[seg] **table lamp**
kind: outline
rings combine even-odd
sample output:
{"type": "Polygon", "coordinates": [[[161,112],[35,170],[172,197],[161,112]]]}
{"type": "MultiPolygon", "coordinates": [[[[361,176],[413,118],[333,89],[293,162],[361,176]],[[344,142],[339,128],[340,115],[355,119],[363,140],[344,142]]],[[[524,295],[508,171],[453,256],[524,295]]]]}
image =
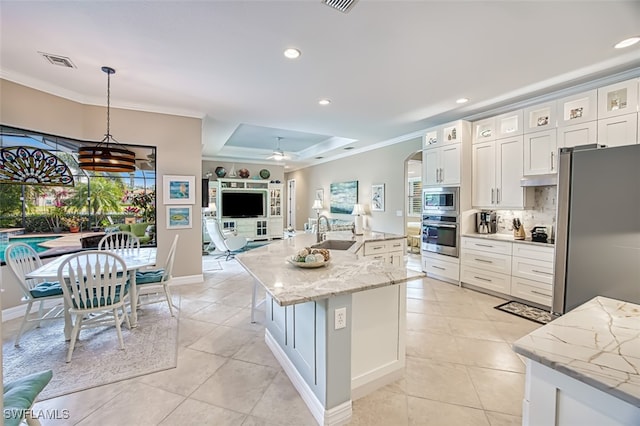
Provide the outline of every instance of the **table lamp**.
{"type": "Polygon", "coordinates": [[[352,212],[351,215],[355,216],[354,220],[355,226],[355,234],[358,235],[362,235],[363,233],[363,215],[365,214],[364,207],[360,204],[354,204],[354,207],[352,212]]]}
{"type": "Polygon", "coordinates": [[[312,208],[316,211],[317,215],[318,220],[319,219],[320,211],[323,207],[322,202],[320,199],[315,199],[312,208]]]}

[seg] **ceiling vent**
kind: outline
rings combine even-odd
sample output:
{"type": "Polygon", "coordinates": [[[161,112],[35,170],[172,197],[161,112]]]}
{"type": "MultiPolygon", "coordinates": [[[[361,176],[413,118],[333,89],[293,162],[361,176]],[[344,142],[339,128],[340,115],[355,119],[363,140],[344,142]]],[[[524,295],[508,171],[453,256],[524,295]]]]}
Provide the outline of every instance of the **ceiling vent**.
{"type": "Polygon", "coordinates": [[[68,57],[54,55],[42,52],[37,52],[41,55],[50,63],[54,65],[70,68],[77,68],[68,57]]]}
{"type": "Polygon", "coordinates": [[[353,6],[357,1],[358,0],[322,0],[324,4],[344,13],[348,13],[353,6]]]}

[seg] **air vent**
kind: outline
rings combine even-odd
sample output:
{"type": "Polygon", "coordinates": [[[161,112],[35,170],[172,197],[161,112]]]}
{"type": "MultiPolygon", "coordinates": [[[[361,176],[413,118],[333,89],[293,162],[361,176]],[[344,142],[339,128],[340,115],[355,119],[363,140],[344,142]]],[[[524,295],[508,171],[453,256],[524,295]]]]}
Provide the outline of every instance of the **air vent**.
{"type": "Polygon", "coordinates": [[[357,1],[358,0],[322,0],[324,4],[344,13],[348,13],[353,6],[357,1]]]}
{"type": "Polygon", "coordinates": [[[70,68],[76,68],[76,67],[69,58],[64,56],[54,55],[42,52],[37,52],[41,55],[49,62],[54,65],[70,68]]]}

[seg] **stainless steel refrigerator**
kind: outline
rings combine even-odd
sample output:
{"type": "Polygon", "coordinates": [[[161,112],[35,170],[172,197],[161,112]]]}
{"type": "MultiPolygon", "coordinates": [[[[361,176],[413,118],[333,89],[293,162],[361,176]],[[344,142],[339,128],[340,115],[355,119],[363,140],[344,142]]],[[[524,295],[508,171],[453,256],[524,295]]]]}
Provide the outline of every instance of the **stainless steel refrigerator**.
{"type": "Polygon", "coordinates": [[[589,146],[561,149],[558,161],[558,185],[556,227],[556,246],[552,311],[559,314],[565,313],[598,295],[640,304],[640,144],[620,147],[600,148],[589,146]]]}

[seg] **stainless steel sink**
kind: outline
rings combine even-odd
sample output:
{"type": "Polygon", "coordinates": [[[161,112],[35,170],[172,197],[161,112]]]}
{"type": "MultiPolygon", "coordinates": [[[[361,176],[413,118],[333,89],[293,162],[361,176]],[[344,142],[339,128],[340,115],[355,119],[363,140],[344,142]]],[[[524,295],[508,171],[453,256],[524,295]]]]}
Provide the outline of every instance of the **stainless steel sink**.
{"type": "Polygon", "coordinates": [[[311,248],[321,248],[337,250],[347,250],[357,241],[347,240],[326,240],[322,242],[312,245],[311,244],[311,248]]]}

